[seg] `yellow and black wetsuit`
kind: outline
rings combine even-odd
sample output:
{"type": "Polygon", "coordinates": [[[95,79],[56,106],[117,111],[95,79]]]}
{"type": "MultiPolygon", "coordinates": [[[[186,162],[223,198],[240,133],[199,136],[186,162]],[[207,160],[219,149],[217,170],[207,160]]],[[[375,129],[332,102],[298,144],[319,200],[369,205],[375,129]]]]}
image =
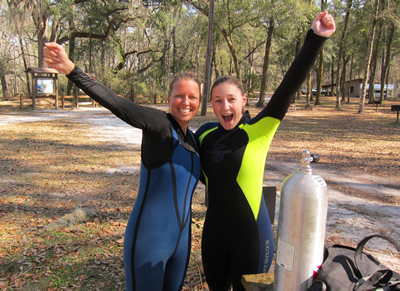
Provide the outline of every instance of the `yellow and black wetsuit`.
{"type": "Polygon", "coordinates": [[[303,83],[311,68],[326,38],[316,35],[311,29],[307,35],[304,45],[266,107],[255,117],[247,121],[245,115],[234,129],[226,131],[219,123],[209,123],[202,126],[196,133],[200,142],[200,157],[206,185],[208,189],[208,207],[203,231],[202,244],[202,259],[207,282],[211,290],[223,291],[228,289],[232,283],[234,290],[244,290],[241,281],[242,274],[254,274],[268,271],[272,262],[274,251],[274,242],[271,224],[262,193],[265,165],[268,150],[274,135],[281,121],[284,117],[295,93],[303,83]]]}
{"type": "Polygon", "coordinates": [[[191,239],[191,203],[192,195],[200,176],[200,161],[197,149],[198,145],[194,135],[189,129],[186,135],[172,115],[156,109],[138,105],[126,99],[119,97],[106,87],[92,79],[77,67],[67,76],[72,81],[92,98],[108,109],[125,122],[137,128],[142,129],[142,157],[140,180],[138,195],[127,225],[124,242],[124,258],[126,285],[126,290],[148,290],[155,291],[162,290],[177,291],[182,289],[190,255],[191,239]]]}

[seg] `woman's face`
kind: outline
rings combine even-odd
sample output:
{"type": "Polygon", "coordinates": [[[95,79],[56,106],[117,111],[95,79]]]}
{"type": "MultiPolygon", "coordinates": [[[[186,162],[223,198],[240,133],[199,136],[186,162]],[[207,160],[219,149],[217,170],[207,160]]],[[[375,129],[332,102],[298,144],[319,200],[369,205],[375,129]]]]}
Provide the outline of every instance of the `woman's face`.
{"type": "Polygon", "coordinates": [[[212,93],[212,104],[214,113],[225,130],[231,130],[238,124],[242,117],[242,110],[246,103],[246,94],[242,95],[241,91],[236,85],[227,83],[222,83],[213,88],[212,93]]]}
{"type": "Polygon", "coordinates": [[[174,83],[170,96],[168,96],[168,101],[170,109],[171,114],[180,125],[182,129],[186,132],[187,127],[190,120],[196,115],[199,108],[200,102],[200,89],[198,84],[194,80],[186,79],[182,79],[174,83]]]}

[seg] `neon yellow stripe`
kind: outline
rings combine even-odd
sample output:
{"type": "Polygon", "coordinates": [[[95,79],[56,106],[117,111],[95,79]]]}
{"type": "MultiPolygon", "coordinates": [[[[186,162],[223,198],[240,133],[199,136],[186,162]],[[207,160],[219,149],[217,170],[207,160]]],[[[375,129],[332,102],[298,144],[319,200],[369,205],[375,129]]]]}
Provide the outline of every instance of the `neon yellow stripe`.
{"type": "Polygon", "coordinates": [[[204,132],[203,132],[199,138],[200,146],[205,136],[207,135],[211,132],[217,129],[218,128],[217,126],[215,127],[210,129],[204,132]]]}
{"type": "Polygon", "coordinates": [[[244,153],[241,166],[237,178],[237,182],[241,188],[252,210],[255,220],[257,220],[262,196],[262,192],[264,177],[265,164],[268,151],[274,135],[280,123],[280,120],[270,117],[266,117],[252,125],[246,124],[240,126],[248,135],[249,141],[244,153]]]}
{"type": "MultiPolygon", "coordinates": [[[[216,127],[212,128],[206,131],[199,137],[199,142],[201,147],[201,145],[203,140],[206,135],[211,132],[217,129],[219,127],[216,127]]],[[[202,168],[202,171],[204,175],[206,184],[206,188],[208,188],[208,178],[206,174],[202,168]]]]}

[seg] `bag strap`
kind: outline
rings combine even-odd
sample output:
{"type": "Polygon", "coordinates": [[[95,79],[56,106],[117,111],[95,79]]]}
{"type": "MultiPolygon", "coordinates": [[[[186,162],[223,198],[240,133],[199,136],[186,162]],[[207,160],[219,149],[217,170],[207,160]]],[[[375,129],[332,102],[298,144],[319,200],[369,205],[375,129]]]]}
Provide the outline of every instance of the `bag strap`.
{"type": "MultiPolygon", "coordinates": [[[[363,250],[367,242],[373,238],[381,238],[388,241],[389,242],[394,246],[399,253],[400,253],[400,247],[397,242],[392,239],[391,238],[384,235],[379,234],[375,234],[365,238],[361,241],[359,243],[357,247],[355,252],[354,259],[355,266],[361,274],[363,278],[364,277],[368,275],[365,271],[363,262],[363,258],[362,253],[363,255],[363,250]]],[[[370,258],[375,264],[379,266],[380,262],[375,259],[371,256],[370,258]]]]}
{"type": "Polygon", "coordinates": [[[400,282],[398,281],[393,281],[393,271],[389,270],[380,270],[378,271],[377,271],[368,278],[369,279],[365,278],[367,280],[360,279],[354,290],[360,291],[381,290],[392,290],[391,287],[395,288],[400,282]]]}

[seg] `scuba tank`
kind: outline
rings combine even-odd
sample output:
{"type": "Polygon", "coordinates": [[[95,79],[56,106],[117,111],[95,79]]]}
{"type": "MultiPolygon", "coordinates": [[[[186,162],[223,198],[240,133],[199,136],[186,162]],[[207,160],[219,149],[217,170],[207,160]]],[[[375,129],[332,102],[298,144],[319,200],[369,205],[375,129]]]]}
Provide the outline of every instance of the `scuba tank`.
{"type": "Polygon", "coordinates": [[[284,181],[281,188],[280,202],[278,224],[278,235],[273,290],[276,291],[285,291],[306,290],[312,283],[313,278],[317,273],[323,262],[325,233],[328,205],[328,192],[326,183],[320,176],[313,174],[309,163],[315,159],[311,156],[309,151],[304,150],[302,156],[301,162],[302,166],[299,171],[288,176],[284,181]]]}

